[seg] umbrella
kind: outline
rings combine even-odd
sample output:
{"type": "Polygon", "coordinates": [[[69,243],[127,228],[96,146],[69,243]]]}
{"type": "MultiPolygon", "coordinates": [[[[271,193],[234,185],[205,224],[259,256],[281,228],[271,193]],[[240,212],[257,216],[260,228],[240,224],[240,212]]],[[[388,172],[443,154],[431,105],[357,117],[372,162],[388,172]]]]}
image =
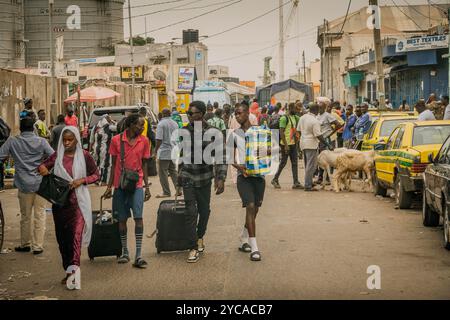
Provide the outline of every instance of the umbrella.
{"type": "MultiPolygon", "coordinates": [[[[120,94],[108,88],[104,87],[98,87],[92,86],[94,87],[89,87],[84,89],[80,91],[80,102],[94,102],[96,101],[112,99],[120,95],[120,94]]],[[[66,103],[76,102],[78,98],[78,93],[75,93],[63,101],[66,103]]]]}

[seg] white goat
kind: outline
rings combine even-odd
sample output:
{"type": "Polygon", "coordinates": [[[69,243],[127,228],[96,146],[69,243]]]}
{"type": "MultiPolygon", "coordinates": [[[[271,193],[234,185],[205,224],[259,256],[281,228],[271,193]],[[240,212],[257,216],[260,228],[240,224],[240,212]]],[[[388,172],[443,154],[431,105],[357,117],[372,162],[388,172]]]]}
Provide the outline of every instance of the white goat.
{"type": "MultiPolygon", "coordinates": [[[[355,150],[351,150],[350,152],[345,152],[339,155],[336,160],[336,169],[334,175],[334,190],[339,193],[342,189],[341,187],[343,184],[346,189],[351,190],[351,179],[348,179],[349,175],[353,174],[359,171],[364,171],[367,177],[367,181],[370,189],[372,189],[372,182],[371,171],[374,166],[374,161],[375,151],[367,151],[363,152],[355,150]]],[[[363,190],[365,190],[365,184],[363,184],[363,190]]]]}

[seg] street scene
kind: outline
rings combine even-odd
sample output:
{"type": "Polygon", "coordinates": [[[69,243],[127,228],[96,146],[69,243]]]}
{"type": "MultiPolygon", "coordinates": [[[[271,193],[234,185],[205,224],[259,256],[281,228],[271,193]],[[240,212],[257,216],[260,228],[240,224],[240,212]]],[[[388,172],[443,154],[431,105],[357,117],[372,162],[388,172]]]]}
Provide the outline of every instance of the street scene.
{"type": "MultiPolygon", "coordinates": [[[[450,74],[449,35],[450,5],[449,1],[407,0],[308,0],[154,1],[134,0],[96,1],[34,0],[0,1],[0,300],[412,300],[450,300],[450,74]]],[[[176,314],[190,314],[184,307],[176,314]]]]}

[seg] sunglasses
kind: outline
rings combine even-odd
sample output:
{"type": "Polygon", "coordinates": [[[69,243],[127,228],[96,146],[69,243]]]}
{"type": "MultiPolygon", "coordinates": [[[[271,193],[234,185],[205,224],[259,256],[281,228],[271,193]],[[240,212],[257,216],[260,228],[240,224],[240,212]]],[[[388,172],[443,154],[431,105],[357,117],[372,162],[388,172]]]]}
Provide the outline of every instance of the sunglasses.
{"type": "Polygon", "coordinates": [[[188,116],[193,116],[195,114],[202,113],[200,111],[192,112],[194,111],[189,111],[187,112],[188,116]]]}

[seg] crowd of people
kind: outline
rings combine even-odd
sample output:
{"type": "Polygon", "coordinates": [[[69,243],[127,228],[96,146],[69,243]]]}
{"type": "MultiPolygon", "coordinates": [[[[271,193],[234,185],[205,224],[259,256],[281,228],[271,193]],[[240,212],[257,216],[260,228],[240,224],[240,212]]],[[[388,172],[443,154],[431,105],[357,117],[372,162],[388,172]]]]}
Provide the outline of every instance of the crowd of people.
{"type": "MultiPolygon", "coordinates": [[[[150,159],[156,159],[162,192],[156,198],[168,198],[172,196],[169,176],[177,197],[184,195],[186,223],[192,240],[187,262],[194,263],[198,261],[201,253],[205,251],[205,236],[211,211],[211,194],[213,186],[216,196],[224,192],[229,163],[220,161],[212,163],[194,161],[195,142],[191,146],[192,162],[176,165],[173,160],[174,133],[181,128],[194,142],[195,136],[194,127],[200,123],[203,135],[207,130],[216,130],[220,135],[229,129],[243,136],[259,128],[279,130],[280,144],[280,163],[271,184],[275,189],[281,189],[279,179],[288,161],[291,161],[293,189],[302,189],[307,192],[316,191],[323,178],[323,171],[318,169],[317,158],[321,151],[344,147],[355,148],[369,129],[372,121],[369,111],[370,101],[354,106],[326,99],[304,105],[299,101],[260,107],[256,99],[252,102],[244,101],[233,106],[226,104],[221,107],[216,102],[212,105],[197,101],[191,103],[187,112],[189,123],[184,124],[176,109],[165,108],[159,115],[160,120],[154,133],[145,106],[136,113],[128,113],[117,122],[107,115],[103,115],[91,131],[88,150],[83,150],[83,143],[74,109],[69,107],[66,115],[59,115],[55,126],[49,129],[46,124],[46,111],[33,109],[33,100],[26,98],[24,102],[25,109],[20,112],[20,136],[10,136],[11,130],[4,121],[0,120],[0,162],[10,157],[14,160],[15,171],[14,184],[17,188],[21,217],[21,244],[14,249],[18,252],[31,252],[37,255],[44,251],[45,221],[47,202],[37,194],[42,178],[52,173],[70,183],[71,190],[68,202],[62,207],[56,205],[52,207],[56,236],[66,275],[63,281],[71,288],[79,288],[81,247],[89,244],[92,232],[92,210],[88,184],[99,183],[107,186],[102,198],[112,198],[114,215],[118,218],[122,252],[117,262],[126,263],[131,262],[127,236],[127,219],[133,216],[136,250],[132,266],[138,268],[146,268],[147,264],[142,254],[144,205],[151,197],[148,175],[148,164],[150,159]],[[298,161],[303,157],[305,172],[304,183],[299,182],[298,161]]],[[[249,253],[251,261],[261,261],[261,256],[256,239],[256,219],[263,202],[266,184],[264,175],[252,174],[246,162],[232,162],[232,176],[247,214],[240,236],[239,251],[249,253]]],[[[419,120],[433,120],[440,117],[432,105],[419,101],[415,106],[419,120]]],[[[246,145],[245,158],[258,153],[250,148],[259,148],[261,141],[252,140],[246,145]]],[[[444,96],[439,103],[447,106],[442,115],[442,119],[450,119],[449,96],[444,96]]],[[[210,148],[211,141],[201,144],[202,151],[210,148]]],[[[405,102],[401,107],[408,110],[405,102]]],[[[3,178],[0,182],[3,189],[3,178]]]]}

